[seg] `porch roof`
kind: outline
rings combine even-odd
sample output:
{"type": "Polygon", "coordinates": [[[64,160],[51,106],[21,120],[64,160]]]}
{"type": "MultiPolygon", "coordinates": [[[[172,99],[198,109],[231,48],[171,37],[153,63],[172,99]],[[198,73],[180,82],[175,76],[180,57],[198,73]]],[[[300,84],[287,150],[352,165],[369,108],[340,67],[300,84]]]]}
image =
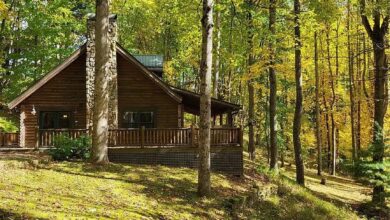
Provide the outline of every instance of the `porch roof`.
{"type": "MultiPolygon", "coordinates": [[[[177,94],[182,97],[182,103],[184,106],[184,111],[195,115],[199,115],[200,113],[200,94],[195,93],[190,91],[178,88],[171,86],[170,88],[177,94]]],[[[211,100],[211,115],[217,115],[227,113],[233,113],[233,114],[237,112],[241,109],[241,106],[221,100],[213,98],[211,100]]]]}

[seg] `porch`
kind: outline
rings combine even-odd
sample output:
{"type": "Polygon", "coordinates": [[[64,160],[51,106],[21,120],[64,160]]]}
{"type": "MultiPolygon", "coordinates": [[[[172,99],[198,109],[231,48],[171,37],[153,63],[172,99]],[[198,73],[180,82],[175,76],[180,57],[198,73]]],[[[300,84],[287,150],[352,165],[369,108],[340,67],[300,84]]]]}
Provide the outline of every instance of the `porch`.
{"type": "MultiPolygon", "coordinates": [[[[142,127],[138,129],[134,128],[125,128],[109,130],[109,145],[108,154],[110,162],[141,164],[177,166],[195,168],[198,166],[198,149],[199,129],[194,127],[188,128],[148,128],[142,127]]],[[[243,168],[243,143],[243,136],[241,128],[211,128],[211,170],[236,175],[241,175],[243,168]]],[[[72,138],[77,138],[84,135],[89,135],[88,129],[37,129],[35,133],[36,135],[36,143],[35,148],[23,148],[19,147],[19,133],[0,133],[0,150],[28,150],[35,149],[44,150],[53,147],[55,138],[61,135],[67,135],[72,138]]]]}
{"type": "MultiPolygon", "coordinates": [[[[199,129],[194,127],[188,128],[148,128],[143,127],[139,128],[129,128],[109,129],[109,148],[157,148],[180,147],[197,147],[198,143],[199,129]]],[[[36,148],[46,148],[53,147],[54,141],[55,138],[60,135],[67,135],[72,138],[77,138],[84,135],[89,135],[89,129],[37,129],[36,134],[36,148]]],[[[211,128],[211,146],[239,147],[242,146],[242,132],[240,128],[211,128]]],[[[12,140],[8,139],[7,144],[12,143],[12,140]]]]}
{"type": "MultiPolygon", "coordinates": [[[[134,128],[122,128],[109,130],[109,148],[128,147],[134,148],[179,147],[198,147],[198,141],[199,129],[194,127],[190,128],[148,128],[142,127],[138,129],[134,128]]],[[[89,135],[88,129],[36,129],[36,143],[35,148],[46,148],[53,147],[54,141],[55,138],[60,135],[67,135],[72,138],[77,138],[84,135],[89,135]]],[[[221,146],[238,147],[242,146],[242,132],[240,128],[211,128],[211,146],[221,146]]],[[[0,132],[0,148],[19,148],[19,132],[10,133],[0,132]]]]}

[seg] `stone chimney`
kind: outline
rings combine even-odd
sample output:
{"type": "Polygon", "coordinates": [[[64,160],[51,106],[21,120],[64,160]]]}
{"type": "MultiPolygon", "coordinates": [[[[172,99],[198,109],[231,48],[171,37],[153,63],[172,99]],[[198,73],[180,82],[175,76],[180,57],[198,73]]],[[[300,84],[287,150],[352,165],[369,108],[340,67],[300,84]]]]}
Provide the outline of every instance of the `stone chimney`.
{"type": "MultiPolygon", "coordinates": [[[[110,76],[109,89],[109,119],[108,117],[109,128],[112,129],[118,128],[118,97],[117,74],[117,61],[116,54],[117,32],[117,15],[110,15],[109,22],[109,42],[110,46],[109,63],[109,72],[110,76]]],[[[87,32],[86,55],[86,111],[87,119],[86,118],[87,128],[92,128],[93,122],[94,89],[95,69],[95,14],[88,15],[87,26],[87,32]]]]}

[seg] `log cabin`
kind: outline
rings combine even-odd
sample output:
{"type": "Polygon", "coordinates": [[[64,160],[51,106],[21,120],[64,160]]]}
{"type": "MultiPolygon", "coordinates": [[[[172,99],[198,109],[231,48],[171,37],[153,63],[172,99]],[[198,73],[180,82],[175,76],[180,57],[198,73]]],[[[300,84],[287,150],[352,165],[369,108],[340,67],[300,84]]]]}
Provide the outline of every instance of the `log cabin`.
{"type": "MultiPolygon", "coordinates": [[[[116,162],[146,164],[158,164],[176,166],[196,167],[198,158],[197,149],[198,130],[195,126],[185,127],[184,113],[199,115],[200,94],[171,86],[162,80],[163,72],[162,58],[158,56],[133,56],[117,43],[117,28],[116,15],[110,16],[109,35],[110,52],[109,57],[109,126],[109,161],[116,162]]],[[[52,146],[55,136],[65,133],[75,138],[81,135],[88,135],[93,123],[92,116],[93,112],[95,47],[94,17],[90,17],[87,21],[87,42],[59,65],[16,98],[9,103],[8,107],[20,115],[20,125],[18,143],[19,148],[47,148],[52,146]]],[[[212,170],[238,175],[242,174],[243,167],[242,130],[233,126],[233,117],[240,109],[239,105],[212,98],[211,117],[227,118],[225,124],[211,128],[211,162],[212,170]]]]}

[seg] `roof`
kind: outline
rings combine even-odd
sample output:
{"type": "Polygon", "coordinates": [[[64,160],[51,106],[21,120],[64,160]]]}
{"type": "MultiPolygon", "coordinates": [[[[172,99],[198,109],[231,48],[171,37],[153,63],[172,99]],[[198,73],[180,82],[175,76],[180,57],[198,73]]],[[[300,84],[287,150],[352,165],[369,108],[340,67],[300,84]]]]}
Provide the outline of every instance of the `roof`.
{"type": "MultiPolygon", "coordinates": [[[[189,113],[199,115],[200,111],[200,94],[195,93],[190,91],[178,88],[171,86],[170,88],[176,93],[182,97],[183,98],[182,103],[184,106],[184,110],[189,113]]],[[[240,105],[233,104],[225,101],[213,98],[211,98],[211,114],[213,115],[217,115],[228,112],[234,113],[241,109],[240,105]]]]}
{"type": "Polygon", "coordinates": [[[172,97],[172,98],[180,103],[182,100],[182,98],[172,91],[168,85],[164,82],[156,75],[153,73],[148,69],[133,56],[124,49],[121,45],[117,43],[117,52],[122,55],[123,55],[125,59],[135,64],[143,70],[142,72],[165,91],[168,95],[172,97]]]}
{"type": "MultiPolygon", "coordinates": [[[[56,67],[50,72],[43,77],[32,86],[27,89],[23,93],[13,100],[8,104],[9,109],[12,109],[16,107],[40,88],[60,73],[83,54],[86,52],[86,48],[85,43],[69,57],[63,62],[56,67]]],[[[168,85],[163,82],[160,78],[149,70],[130,54],[122,47],[117,43],[117,52],[121,55],[127,60],[137,65],[142,71],[142,72],[171,97],[176,101],[180,103],[182,98],[171,90],[168,85]]]]}
{"type": "Polygon", "coordinates": [[[56,67],[50,72],[43,77],[41,79],[26,90],[20,95],[9,103],[8,105],[9,109],[12,109],[19,105],[20,103],[26,99],[36,91],[57,75],[63,70],[76,60],[86,51],[86,47],[85,44],[84,44],[63,62],[56,67]]]}
{"type": "Polygon", "coordinates": [[[163,56],[161,55],[134,55],[135,58],[146,67],[149,68],[163,68],[163,56]]]}
{"type": "MultiPolygon", "coordinates": [[[[164,82],[155,74],[144,65],[137,59],[132,55],[125,50],[121,45],[117,44],[117,53],[122,56],[127,60],[132,63],[136,65],[142,70],[141,72],[145,74],[146,77],[150,79],[166,93],[176,101],[183,104],[185,111],[194,114],[199,114],[200,102],[200,94],[195,93],[187,90],[177,88],[169,85],[164,82]]],[[[87,46],[83,45],[64,61],[43,77],[37,82],[8,104],[9,109],[13,109],[56,76],[82,55],[86,52],[86,47],[87,46]]],[[[212,98],[211,103],[212,103],[211,110],[212,115],[217,115],[222,113],[231,112],[235,112],[242,108],[238,105],[212,98]]]]}

